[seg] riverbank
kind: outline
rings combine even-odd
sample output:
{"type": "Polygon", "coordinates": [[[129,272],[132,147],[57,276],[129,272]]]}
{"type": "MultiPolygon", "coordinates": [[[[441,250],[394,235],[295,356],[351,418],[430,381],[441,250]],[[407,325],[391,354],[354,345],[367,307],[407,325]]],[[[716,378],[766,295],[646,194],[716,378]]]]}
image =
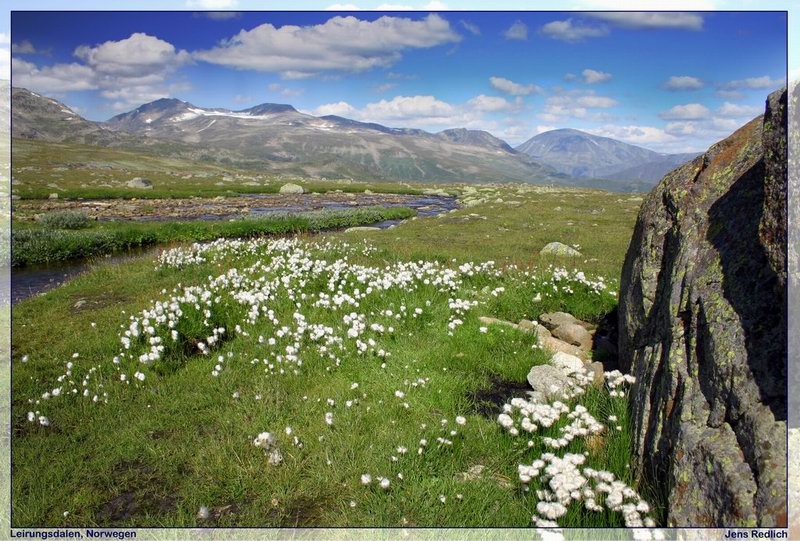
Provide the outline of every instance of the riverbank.
{"type": "Polygon", "coordinates": [[[404,207],[385,208],[381,207],[365,207],[356,209],[324,210],[293,214],[285,213],[263,218],[246,218],[227,221],[164,221],[142,222],[121,221],[93,222],[86,229],[47,229],[36,223],[16,222],[12,234],[12,266],[17,267],[86,258],[171,242],[212,240],[218,238],[250,238],[262,235],[284,235],[360,226],[393,220],[400,220],[412,217],[415,213],[412,209],[404,207]]]}

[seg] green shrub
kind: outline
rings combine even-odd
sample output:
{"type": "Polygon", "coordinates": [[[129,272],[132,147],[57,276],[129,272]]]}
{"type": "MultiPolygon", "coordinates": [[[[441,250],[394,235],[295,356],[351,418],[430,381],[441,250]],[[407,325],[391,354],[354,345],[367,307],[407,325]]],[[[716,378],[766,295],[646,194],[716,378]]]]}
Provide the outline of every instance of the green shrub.
{"type": "Polygon", "coordinates": [[[67,229],[72,230],[85,228],[89,226],[91,221],[88,215],[84,212],[66,210],[68,211],[57,211],[46,214],[39,218],[39,222],[46,228],[59,229],[67,229]]]}

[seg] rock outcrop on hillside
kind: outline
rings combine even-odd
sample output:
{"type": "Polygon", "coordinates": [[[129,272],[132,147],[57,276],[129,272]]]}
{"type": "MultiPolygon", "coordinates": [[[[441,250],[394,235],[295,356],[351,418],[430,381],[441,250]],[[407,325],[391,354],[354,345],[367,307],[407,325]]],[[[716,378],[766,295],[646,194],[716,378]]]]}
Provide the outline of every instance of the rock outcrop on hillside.
{"type": "Polygon", "coordinates": [[[619,308],[620,364],[638,379],[632,390],[635,456],[638,471],[651,485],[666,491],[669,526],[778,526],[786,524],[786,425],[787,414],[786,225],[786,90],[769,95],[765,116],[755,119],[693,161],[669,173],[647,198],[641,209],[623,269],[619,308]]]}

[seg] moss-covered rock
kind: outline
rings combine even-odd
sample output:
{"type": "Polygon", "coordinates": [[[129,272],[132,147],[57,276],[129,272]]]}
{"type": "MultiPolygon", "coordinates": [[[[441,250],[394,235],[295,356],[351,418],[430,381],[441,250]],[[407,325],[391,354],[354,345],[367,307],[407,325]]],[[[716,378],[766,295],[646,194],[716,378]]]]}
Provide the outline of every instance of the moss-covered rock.
{"type": "Polygon", "coordinates": [[[765,116],[755,119],[689,163],[669,173],[644,201],[623,268],[620,299],[620,364],[638,378],[632,392],[636,461],[639,473],[666,491],[670,526],[786,526],[786,361],[787,357],[786,290],[786,90],[769,96],[765,116]]]}

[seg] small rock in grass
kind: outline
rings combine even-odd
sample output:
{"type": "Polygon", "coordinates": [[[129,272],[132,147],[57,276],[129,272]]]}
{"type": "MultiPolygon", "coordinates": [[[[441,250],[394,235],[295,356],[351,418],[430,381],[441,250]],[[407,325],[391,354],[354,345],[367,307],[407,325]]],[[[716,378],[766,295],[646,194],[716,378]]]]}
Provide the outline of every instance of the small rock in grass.
{"type": "Polygon", "coordinates": [[[580,320],[568,313],[562,312],[553,312],[551,313],[543,313],[539,318],[539,322],[551,331],[560,326],[570,324],[581,324],[580,320]]]}
{"type": "Polygon", "coordinates": [[[552,365],[538,365],[531,368],[527,376],[528,381],[534,391],[541,393],[548,399],[557,399],[562,397],[571,387],[571,383],[567,374],[562,370],[552,365]]]}
{"type": "Polygon", "coordinates": [[[551,242],[544,246],[540,252],[540,255],[545,255],[565,257],[579,257],[583,254],[577,250],[560,242],[551,242]]]}
{"type": "Polygon", "coordinates": [[[549,334],[537,336],[539,345],[543,348],[551,352],[563,352],[578,357],[579,359],[586,360],[587,356],[586,352],[576,346],[574,346],[554,337],[550,336],[549,334]]]}
{"type": "Polygon", "coordinates": [[[552,364],[558,368],[562,369],[565,373],[570,374],[583,369],[584,365],[582,360],[575,356],[559,351],[554,354],[551,360],[552,364]]]}
{"type": "Polygon", "coordinates": [[[551,331],[552,335],[568,343],[579,347],[585,351],[590,351],[592,348],[592,336],[583,326],[573,323],[569,323],[558,326],[551,331]]]}
{"type": "Polygon", "coordinates": [[[285,194],[304,194],[304,189],[301,185],[290,183],[288,183],[281,186],[278,193],[285,194]]]}
{"type": "Polygon", "coordinates": [[[153,189],[153,183],[148,179],[139,177],[135,177],[126,183],[127,187],[141,189],[153,189]]]}

